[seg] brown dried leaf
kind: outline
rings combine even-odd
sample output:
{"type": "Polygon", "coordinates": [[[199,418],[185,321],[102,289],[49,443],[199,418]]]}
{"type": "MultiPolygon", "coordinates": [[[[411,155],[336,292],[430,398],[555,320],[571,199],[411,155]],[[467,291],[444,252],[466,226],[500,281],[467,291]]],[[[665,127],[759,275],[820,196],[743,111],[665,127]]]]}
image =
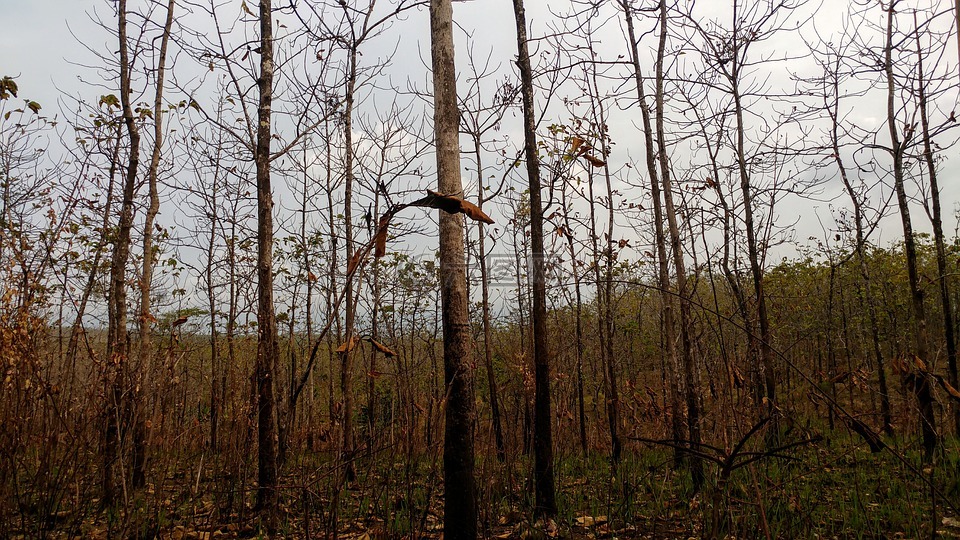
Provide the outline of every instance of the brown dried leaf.
{"type": "Polygon", "coordinates": [[[361,260],[362,255],[362,251],[357,251],[351,258],[348,262],[347,270],[347,274],[352,274],[359,264],[361,260]]]}
{"type": "Polygon", "coordinates": [[[337,353],[345,353],[353,350],[359,341],[360,340],[359,336],[353,335],[350,339],[339,346],[336,350],[337,353]]]}
{"type": "Polygon", "coordinates": [[[462,213],[474,221],[479,221],[490,224],[495,222],[478,207],[472,203],[454,196],[437,193],[431,190],[427,190],[428,196],[413,202],[409,206],[427,207],[439,209],[452,214],[462,213]]]}
{"type": "Polygon", "coordinates": [[[189,317],[185,316],[181,316],[172,323],[172,328],[176,328],[186,323],[189,317]]]}
{"type": "Polygon", "coordinates": [[[389,357],[393,357],[397,356],[396,352],[395,352],[381,343],[371,338],[366,339],[373,345],[375,349],[389,357]]]}
{"type": "Polygon", "coordinates": [[[461,204],[461,209],[464,214],[472,220],[482,222],[488,224],[493,224],[495,221],[482,211],[479,207],[468,201],[462,199],[461,204]]]}
{"type": "Polygon", "coordinates": [[[927,367],[924,361],[920,357],[913,355],[913,361],[914,365],[919,371],[924,372],[928,371],[927,367]]]}
{"type": "Polygon", "coordinates": [[[585,141],[578,136],[572,136],[571,141],[570,155],[576,155],[581,146],[585,141]]]}
{"type": "Polygon", "coordinates": [[[386,214],[380,218],[375,239],[375,257],[379,258],[384,256],[386,252],[386,242],[388,234],[388,229],[391,216],[390,214],[386,214]]]}
{"type": "Polygon", "coordinates": [[[605,161],[590,154],[585,153],[582,157],[588,161],[592,165],[596,167],[602,167],[607,164],[605,161]]]}
{"type": "Polygon", "coordinates": [[[937,378],[948,394],[954,399],[960,401],[960,392],[942,377],[937,377],[937,378]]]}

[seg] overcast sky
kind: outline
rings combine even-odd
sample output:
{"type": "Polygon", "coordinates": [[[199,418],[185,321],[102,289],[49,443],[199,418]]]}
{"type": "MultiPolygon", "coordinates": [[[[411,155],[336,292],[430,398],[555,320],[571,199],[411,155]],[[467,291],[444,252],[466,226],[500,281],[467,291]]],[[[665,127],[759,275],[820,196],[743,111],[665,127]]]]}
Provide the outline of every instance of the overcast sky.
{"type": "MultiPolygon", "coordinates": [[[[74,95],[83,94],[90,100],[99,90],[83,84],[79,79],[97,80],[91,71],[77,64],[92,63],[94,59],[82,45],[99,50],[109,50],[113,39],[90,20],[94,9],[108,17],[112,14],[108,3],[97,0],[0,0],[4,23],[0,35],[0,73],[17,77],[21,96],[41,103],[47,115],[55,115],[63,93],[74,95]]],[[[516,53],[512,7],[510,0],[474,0],[455,3],[455,19],[464,31],[457,35],[460,70],[465,67],[464,47],[467,33],[471,33],[478,56],[490,53],[503,74],[514,72],[511,63],[516,53]]],[[[403,87],[405,76],[421,87],[429,81],[422,61],[429,57],[427,10],[414,11],[365,52],[368,56],[397,47],[397,54],[388,72],[395,85],[403,87]]],[[[831,204],[841,208],[847,204],[838,180],[825,185],[821,194],[811,200],[791,200],[778,209],[780,224],[796,223],[795,237],[802,241],[809,236],[828,237],[832,226],[831,204]]],[[[610,162],[639,161],[643,151],[636,133],[637,117],[615,114],[611,120],[617,141],[610,162]]],[[[944,157],[948,160],[942,164],[943,202],[947,230],[952,232],[956,226],[955,212],[960,195],[960,187],[955,179],[960,168],[954,147],[944,157]]],[[[547,3],[528,1],[528,20],[533,26],[531,37],[541,36],[557,24],[549,10],[566,11],[570,4],[559,2],[547,3]]],[[[839,28],[837,23],[845,6],[843,2],[819,4],[815,24],[818,32],[825,35],[839,28]]],[[[619,21],[606,23],[598,46],[603,50],[615,51],[624,47],[619,21]]],[[[874,241],[884,243],[901,237],[899,222],[892,214],[876,234],[874,241]]],[[[799,32],[787,32],[771,45],[782,50],[793,50],[802,45],[799,32]]],[[[877,107],[860,107],[855,113],[860,123],[881,122],[883,117],[877,107]]],[[[720,2],[700,2],[703,17],[722,15],[728,6],[720,2]]],[[[914,220],[918,230],[929,230],[929,222],[917,206],[914,220]]],[[[778,78],[789,76],[781,65],[767,75],[775,85],[778,78]]],[[[648,36],[640,46],[648,51],[655,46],[655,40],[648,36]]],[[[506,132],[516,138],[520,134],[514,125],[506,132]]],[[[559,113],[545,121],[567,121],[559,113]]],[[[955,65],[956,51],[948,60],[955,65]]],[[[805,30],[807,39],[812,39],[811,31],[805,30]]],[[[875,94],[874,103],[883,106],[875,94]]]]}

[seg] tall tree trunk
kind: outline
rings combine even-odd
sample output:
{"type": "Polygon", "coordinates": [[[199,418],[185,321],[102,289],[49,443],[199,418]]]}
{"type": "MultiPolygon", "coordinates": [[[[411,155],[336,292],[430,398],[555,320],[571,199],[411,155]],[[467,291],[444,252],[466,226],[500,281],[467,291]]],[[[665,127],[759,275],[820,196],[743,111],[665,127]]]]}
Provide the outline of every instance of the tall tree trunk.
{"type": "Polygon", "coordinates": [[[554,481],[550,384],[550,359],[547,344],[546,277],[544,273],[543,220],[543,210],[541,198],[541,185],[533,95],[533,79],[529,56],[525,15],[523,0],[513,0],[516,23],[524,123],[525,157],[530,199],[531,245],[532,267],[529,271],[531,276],[532,291],[533,354],[535,377],[534,420],[534,445],[535,509],[534,514],[552,518],[557,512],[554,481]]]}
{"type": "MultiPolygon", "coordinates": [[[[122,136],[122,128],[118,124],[108,171],[108,183],[103,210],[103,218],[100,225],[98,247],[94,253],[93,261],[78,304],[76,317],[71,327],[66,356],[72,377],[76,377],[76,358],[78,350],[80,337],[83,332],[83,321],[88,303],[97,281],[105,245],[109,236],[111,213],[114,196],[116,174],[119,166],[120,141],[122,136]]],[[[71,391],[75,388],[71,382],[71,391]]]]}
{"type": "MultiPolygon", "coordinates": [[[[928,361],[928,339],[923,292],[920,288],[916,248],[909,207],[909,202],[904,187],[904,159],[905,147],[908,141],[901,141],[897,125],[895,102],[896,90],[894,76],[892,55],[894,46],[893,37],[894,14],[898,0],[892,0],[887,7],[886,41],[884,55],[884,68],[887,86],[887,122],[890,138],[893,163],[894,182],[904,235],[904,246],[915,329],[915,352],[924,362],[928,361]]],[[[914,384],[914,392],[918,401],[919,417],[923,440],[924,461],[932,460],[938,439],[932,401],[929,390],[929,383],[924,374],[914,384]]]]}
{"type": "MultiPolygon", "coordinates": [[[[684,439],[681,421],[680,391],[676,373],[680,363],[676,347],[676,340],[674,316],[674,299],[670,292],[669,261],[666,249],[666,237],[663,225],[664,221],[661,193],[660,176],[656,154],[660,149],[653,137],[656,127],[650,117],[642,76],[631,8],[627,0],[620,0],[624,12],[627,26],[633,72],[640,106],[645,144],[645,158],[653,202],[655,235],[658,269],[657,279],[661,302],[661,313],[663,334],[662,339],[671,368],[665,375],[669,381],[672,422],[671,426],[673,438],[678,441],[684,439]]],[[[674,447],[674,465],[679,466],[683,461],[684,454],[680,447],[674,447]]],[[[657,94],[654,101],[659,103],[662,98],[657,94]]],[[[665,28],[662,33],[665,39],[665,28]]]]}
{"type": "Polygon", "coordinates": [[[134,117],[131,99],[131,73],[132,69],[127,38],[127,0],[118,0],[118,27],[120,66],[120,96],[124,120],[129,140],[128,158],[122,197],[120,221],[112,256],[109,292],[107,357],[109,361],[107,378],[108,386],[102,474],[103,502],[107,506],[115,501],[114,469],[120,456],[123,427],[120,420],[122,402],[127,399],[125,378],[127,374],[128,350],[126,326],[126,267],[129,257],[134,211],[133,205],[139,157],[140,133],[134,117]]]}
{"type": "MultiPolygon", "coordinates": [[[[492,330],[489,301],[489,278],[486,258],[487,254],[485,246],[486,234],[483,222],[478,222],[479,264],[481,276],[482,327],[484,339],[484,361],[487,378],[492,420],[495,442],[497,459],[501,462],[505,461],[506,454],[500,414],[498,387],[493,366],[492,330]]],[[[480,132],[474,134],[474,152],[477,162],[478,194],[478,207],[482,209],[484,201],[484,171],[482,161],[482,150],[480,140],[480,132]]]]}
{"type": "Polygon", "coordinates": [[[155,319],[151,311],[151,296],[154,265],[153,228],[160,205],[157,182],[160,159],[163,143],[163,88],[165,80],[166,58],[173,20],[175,0],[168,0],[166,17],[163,29],[156,71],[156,86],[153,115],[154,127],[154,143],[149,168],[147,173],[149,202],[145,216],[143,238],[142,271],[140,285],[140,307],[139,320],[140,342],[140,363],[136,370],[132,396],[134,416],[132,484],[137,489],[145,484],[146,451],[146,408],[143,402],[143,388],[150,383],[143,375],[149,376],[153,368],[151,325],[155,319]]]}
{"type": "MultiPolygon", "coordinates": [[[[750,174],[747,167],[744,114],[739,83],[740,79],[741,61],[739,52],[732,57],[732,70],[729,78],[734,106],[736,125],[736,156],[744,209],[744,222],[746,231],[748,255],[756,304],[756,312],[759,329],[760,375],[764,393],[761,408],[764,414],[774,419],[768,425],[768,441],[774,445],[778,438],[779,423],[776,419],[776,375],[774,370],[773,353],[763,280],[760,250],[756,236],[754,220],[754,205],[750,174]]],[[[733,18],[736,25],[739,4],[734,1],[733,18]]],[[[739,51],[738,35],[734,33],[733,51],[739,51]]]]}
{"type": "MultiPolygon", "coordinates": [[[[354,242],[352,214],[354,179],[354,155],[352,129],[352,121],[355,95],[357,62],[356,44],[352,44],[349,51],[349,59],[344,110],[345,180],[344,217],[345,228],[346,260],[351,261],[354,254],[354,242]]],[[[355,479],[353,421],[352,358],[352,347],[347,346],[340,356],[341,364],[340,383],[341,397],[343,401],[342,413],[341,450],[345,478],[349,483],[355,479]]],[[[353,280],[348,278],[345,283],[345,334],[343,338],[346,343],[350,343],[355,330],[355,294],[353,280]]]]}
{"type": "MultiPolygon", "coordinates": [[[[954,330],[953,309],[949,286],[949,275],[946,268],[947,262],[945,243],[941,213],[940,192],[933,152],[927,108],[927,82],[924,77],[922,50],[920,40],[920,30],[915,31],[917,44],[917,83],[918,101],[923,141],[923,156],[930,184],[932,213],[931,220],[934,235],[939,288],[943,318],[943,328],[946,345],[948,365],[948,380],[954,388],[958,388],[957,347],[954,330]]],[[[960,435],[960,408],[955,400],[949,400],[955,433],[960,435]]],[[[916,27],[916,13],[914,12],[915,25],[916,27]]]]}
{"type": "MultiPolygon", "coordinates": [[[[475,420],[472,370],[470,366],[472,348],[466,289],[466,270],[464,264],[464,226],[462,215],[440,212],[440,279],[442,314],[444,373],[446,396],[444,455],[444,533],[446,538],[456,540],[472,540],[477,538],[477,512],[475,494],[473,425],[475,420]]],[[[434,122],[436,137],[437,170],[440,193],[463,196],[458,143],[459,130],[451,0],[431,0],[430,11],[434,99],[434,122]]]]}
{"type": "Polygon", "coordinates": [[[207,302],[210,330],[209,342],[211,358],[210,413],[210,425],[209,442],[210,450],[215,453],[219,450],[218,432],[222,403],[219,398],[220,354],[218,343],[219,336],[217,329],[217,300],[213,274],[218,224],[217,215],[218,176],[215,172],[213,182],[210,203],[210,231],[207,240],[204,275],[205,285],[207,289],[207,302]]]}
{"type": "MultiPolygon", "coordinates": [[[[665,77],[663,66],[666,45],[667,27],[667,2],[661,2],[659,11],[660,31],[656,65],[656,88],[655,95],[657,140],[660,171],[660,178],[663,184],[663,193],[671,244],[680,308],[681,363],[684,380],[684,394],[687,411],[687,426],[689,442],[693,450],[700,450],[700,406],[698,396],[698,378],[695,371],[691,339],[691,311],[685,266],[676,209],[673,199],[672,180],[666,144],[666,130],[664,124],[664,83],[665,77]]],[[[705,479],[702,460],[693,454],[689,459],[694,489],[699,490],[703,485],[705,479]]]]}
{"type": "Polygon", "coordinates": [[[856,288],[860,307],[867,310],[873,356],[877,367],[881,415],[884,433],[893,436],[890,402],[883,355],[880,345],[878,321],[871,283],[865,252],[865,244],[863,206],[850,180],[840,151],[839,138],[839,81],[835,73],[830,82],[832,87],[830,97],[831,101],[827,104],[827,112],[831,119],[831,143],[834,159],[837,165],[842,181],[853,206],[856,243],[855,249],[861,280],[861,287],[856,288]]]}
{"type": "Polygon", "coordinates": [[[258,118],[255,155],[258,217],[257,224],[258,342],[255,373],[258,413],[258,475],[257,508],[266,513],[270,522],[276,512],[278,500],[277,487],[278,472],[277,451],[278,444],[275,389],[274,383],[279,352],[279,346],[273,298],[273,276],[272,265],[273,243],[273,206],[270,171],[270,159],[272,88],[274,76],[272,18],[272,0],[260,0],[260,73],[257,82],[259,93],[258,118]]]}
{"type": "Polygon", "coordinates": [[[583,360],[585,349],[582,316],[582,295],[580,271],[578,267],[578,260],[575,248],[570,217],[570,204],[566,197],[566,182],[561,191],[561,209],[564,221],[564,232],[571,261],[571,266],[574,283],[575,303],[575,330],[576,352],[576,385],[580,447],[582,452],[585,457],[588,451],[584,399],[583,360]]]}

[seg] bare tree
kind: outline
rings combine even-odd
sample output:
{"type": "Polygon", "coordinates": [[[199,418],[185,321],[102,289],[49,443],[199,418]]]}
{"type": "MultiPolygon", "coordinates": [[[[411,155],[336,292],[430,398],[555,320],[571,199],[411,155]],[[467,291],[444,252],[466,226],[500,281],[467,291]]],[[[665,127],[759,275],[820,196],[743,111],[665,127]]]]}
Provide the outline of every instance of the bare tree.
{"type": "Polygon", "coordinates": [[[550,386],[550,354],[547,345],[546,277],[544,271],[543,205],[541,201],[541,186],[533,92],[533,78],[528,47],[527,27],[523,0],[514,0],[514,13],[517,27],[518,57],[523,105],[525,157],[530,199],[531,252],[532,318],[533,353],[535,384],[534,426],[535,478],[535,515],[551,518],[557,514],[553,467],[553,452],[550,386]]]}

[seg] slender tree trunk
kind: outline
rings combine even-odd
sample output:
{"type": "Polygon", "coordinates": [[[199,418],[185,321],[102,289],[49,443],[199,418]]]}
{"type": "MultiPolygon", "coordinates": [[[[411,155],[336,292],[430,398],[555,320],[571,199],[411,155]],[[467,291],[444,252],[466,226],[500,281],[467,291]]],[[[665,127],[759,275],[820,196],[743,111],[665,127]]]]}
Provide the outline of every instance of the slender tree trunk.
{"type": "MultiPolygon", "coordinates": [[[[659,11],[660,33],[656,65],[656,88],[655,95],[657,140],[660,171],[660,178],[663,184],[663,193],[669,231],[680,309],[680,343],[681,363],[684,380],[684,394],[687,411],[687,426],[689,442],[693,450],[698,450],[701,442],[700,428],[700,406],[698,396],[698,379],[695,368],[690,334],[691,330],[691,311],[684,258],[677,216],[677,211],[674,203],[671,172],[666,143],[666,130],[664,124],[664,75],[663,64],[666,46],[667,26],[667,2],[661,2],[659,11]]],[[[702,460],[694,455],[688,459],[695,491],[701,489],[705,480],[702,460]]]]}
{"type": "MultiPolygon", "coordinates": [[[[927,111],[927,91],[923,68],[923,58],[920,40],[920,33],[918,28],[916,35],[918,59],[917,63],[918,75],[917,85],[920,119],[923,141],[923,156],[930,184],[932,213],[931,220],[934,236],[939,288],[943,317],[943,328],[946,344],[949,382],[954,388],[958,388],[957,347],[954,330],[953,309],[950,292],[945,243],[941,213],[940,192],[930,133],[929,118],[927,111]]],[[[960,435],[960,408],[955,400],[949,400],[955,433],[960,435]]],[[[914,13],[915,25],[916,27],[916,13],[914,13]]]]}
{"type": "MultiPolygon", "coordinates": [[[[477,512],[475,494],[473,425],[475,421],[473,375],[470,365],[472,347],[466,288],[466,270],[464,264],[464,225],[462,216],[440,212],[440,280],[442,312],[444,368],[446,395],[444,457],[444,538],[455,540],[472,540],[477,538],[477,512]]],[[[441,193],[463,196],[458,143],[459,125],[451,0],[431,0],[430,9],[434,98],[434,123],[436,136],[438,188],[441,193]]]]}
{"type": "Polygon", "coordinates": [[[257,219],[258,342],[255,373],[258,407],[258,475],[257,508],[267,513],[269,523],[277,510],[278,498],[277,487],[278,471],[277,452],[278,442],[276,408],[276,397],[274,387],[277,362],[279,358],[279,347],[273,299],[273,272],[272,268],[273,240],[273,204],[270,171],[270,158],[272,89],[274,76],[272,18],[272,0],[260,0],[260,73],[257,82],[259,93],[258,119],[255,156],[257,193],[257,219]]]}
{"type": "MultiPolygon", "coordinates": [[[[344,214],[346,249],[346,260],[351,261],[354,255],[354,242],[352,214],[354,179],[354,155],[352,129],[352,120],[355,94],[357,61],[357,51],[355,43],[350,49],[344,112],[345,164],[345,189],[344,214]]],[[[342,416],[341,459],[343,463],[345,479],[349,482],[355,481],[353,421],[352,360],[351,347],[349,345],[340,355],[341,364],[340,383],[341,396],[343,401],[342,416]]],[[[344,341],[349,344],[355,330],[355,292],[352,278],[345,281],[345,330],[344,341]]]]}
{"type": "Polygon", "coordinates": [[[134,418],[132,478],[133,488],[141,488],[145,483],[146,451],[146,408],[143,402],[143,389],[151,381],[145,380],[145,374],[149,375],[153,368],[151,325],[155,319],[151,311],[151,297],[154,266],[153,227],[160,205],[157,183],[160,159],[163,143],[163,88],[165,80],[166,58],[174,14],[175,0],[168,0],[166,17],[160,47],[156,72],[156,88],[153,113],[154,129],[154,143],[147,176],[149,200],[144,222],[142,271],[140,285],[140,307],[139,320],[140,342],[140,362],[134,377],[132,403],[134,418]]]}
{"type": "Polygon", "coordinates": [[[565,183],[561,193],[562,200],[561,205],[564,221],[564,232],[571,261],[571,265],[574,282],[575,304],[576,372],[577,397],[579,432],[581,451],[585,457],[588,452],[584,399],[583,362],[585,347],[583,332],[582,311],[582,297],[580,272],[574,242],[571,222],[569,214],[570,204],[566,197],[567,192],[565,183]]]}
{"type": "MultiPolygon", "coordinates": [[[[894,13],[898,0],[892,0],[887,8],[886,40],[884,68],[887,86],[887,122],[891,143],[891,150],[893,162],[894,183],[904,234],[904,246],[915,329],[915,349],[917,354],[924,362],[928,361],[928,337],[923,292],[920,287],[916,248],[909,207],[909,202],[905,190],[904,152],[907,141],[901,141],[897,125],[895,102],[896,89],[892,62],[894,13]]],[[[926,376],[921,374],[920,380],[913,385],[918,404],[923,443],[925,461],[932,460],[938,439],[932,401],[926,376]]]]}
{"type": "Polygon", "coordinates": [[[555,495],[553,464],[552,423],[550,388],[550,358],[547,346],[546,279],[544,273],[543,218],[540,175],[533,96],[533,79],[529,56],[525,15],[523,0],[513,0],[516,23],[524,123],[525,155],[530,199],[531,243],[532,267],[529,271],[531,275],[532,289],[533,355],[535,376],[534,437],[535,514],[551,518],[557,514],[555,495]]]}
{"type": "Polygon", "coordinates": [[[95,252],[89,273],[78,304],[76,317],[72,325],[66,355],[73,377],[76,373],[76,359],[80,336],[83,331],[83,319],[86,313],[87,305],[96,285],[105,245],[109,236],[111,213],[114,196],[116,174],[119,164],[120,140],[122,136],[122,127],[118,125],[114,146],[108,171],[108,183],[103,211],[103,218],[100,226],[98,248],[95,252]]]}
{"type": "Polygon", "coordinates": [[[864,251],[865,247],[865,238],[863,226],[864,217],[861,201],[850,180],[840,151],[838,127],[839,121],[838,111],[839,107],[839,81],[833,77],[831,100],[826,109],[831,119],[831,141],[834,158],[844,185],[853,206],[856,241],[856,252],[862,287],[857,289],[861,307],[867,310],[872,350],[877,368],[881,415],[884,432],[888,435],[893,435],[890,403],[883,354],[880,346],[879,329],[870,276],[864,251]]]}
{"type": "Polygon", "coordinates": [[[120,455],[123,426],[120,421],[122,403],[127,399],[125,378],[127,374],[128,350],[126,312],[126,267],[129,257],[134,211],[133,205],[139,157],[140,133],[134,117],[131,99],[131,64],[127,39],[127,0],[118,0],[118,32],[120,52],[120,95],[124,121],[129,139],[128,159],[122,196],[120,220],[111,263],[108,310],[108,387],[102,475],[103,503],[107,505],[115,503],[114,468],[120,455]]]}
{"type": "MultiPolygon", "coordinates": [[[[368,439],[370,450],[374,448],[377,431],[376,430],[377,421],[376,384],[377,362],[378,351],[372,346],[370,350],[369,368],[367,376],[367,405],[368,427],[368,439]]],[[[381,271],[379,261],[373,263],[372,282],[371,337],[375,340],[380,340],[380,330],[378,318],[382,294],[380,280],[381,271]]],[[[370,219],[376,219],[372,216],[379,216],[380,210],[380,189],[375,191],[373,210],[370,219]]]]}
{"type": "MultiPolygon", "coordinates": [[[[482,324],[484,339],[484,361],[487,378],[497,458],[501,462],[505,461],[506,454],[500,414],[498,389],[493,364],[492,332],[489,302],[489,279],[487,266],[485,242],[486,238],[485,227],[482,222],[478,222],[479,262],[481,276],[482,324]]],[[[482,163],[482,151],[480,143],[480,133],[475,133],[474,138],[474,152],[477,162],[478,194],[478,207],[482,209],[484,201],[484,171],[482,163]]]]}
{"type": "MultiPolygon", "coordinates": [[[[734,106],[736,125],[736,154],[740,185],[744,208],[744,223],[746,231],[748,254],[756,303],[757,321],[759,328],[760,375],[764,393],[761,408],[764,414],[773,418],[768,427],[768,442],[775,444],[778,438],[779,422],[776,421],[776,375],[774,370],[773,355],[761,264],[760,247],[756,238],[756,231],[754,221],[754,203],[749,172],[747,166],[744,114],[739,83],[741,66],[739,53],[735,53],[732,59],[733,68],[729,78],[734,106]]],[[[735,1],[733,12],[734,21],[737,20],[738,5],[735,1]]],[[[733,50],[737,52],[739,45],[735,33],[733,50]]]]}
{"type": "Polygon", "coordinates": [[[212,193],[210,201],[210,232],[207,240],[204,276],[207,290],[207,303],[209,314],[210,333],[209,342],[211,358],[210,415],[210,424],[209,443],[211,451],[215,453],[219,451],[219,442],[218,437],[220,414],[222,404],[219,398],[220,359],[219,354],[217,323],[217,301],[213,275],[215,248],[216,250],[217,212],[218,179],[215,173],[212,187],[212,193]]]}
{"type": "MultiPolygon", "coordinates": [[[[657,278],[661,301],[661,313],[663,334],[662,339],[671,368],[665,375],[668,379],[672,416],[671,428],[674,440],[683,440],[679,386],[676,374],[680,362],[676,347],[676,340],[674,316],[674,299],[670,292],[669,261],[666,249],[666,237],[663,226],[664,220],[661,194],[660,175],[656,153],[660,150],[653,137],[656,127],[650,117],[642,76],[631,8],[627,0],[620,0],[626,20],[633,70],[644,129],[645,155],[653,202],[655,235],[658,269],[657,278]]],[[[674,465],[679,466],[683,461],[683,450],[677,446],[674,451],[674,465]]],[[[654,96],[656,101],[661,96],[654,96]]],[[[665,34],[665,28],[661,32],[665,34]]]]}

